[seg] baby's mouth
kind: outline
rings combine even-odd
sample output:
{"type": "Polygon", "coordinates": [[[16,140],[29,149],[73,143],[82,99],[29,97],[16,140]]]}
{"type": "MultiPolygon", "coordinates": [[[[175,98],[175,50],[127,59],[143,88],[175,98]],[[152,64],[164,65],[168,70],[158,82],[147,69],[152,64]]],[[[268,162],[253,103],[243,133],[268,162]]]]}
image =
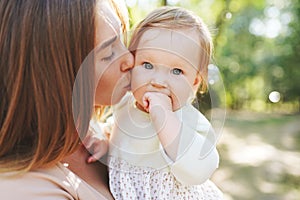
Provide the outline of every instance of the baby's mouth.
{"type": "Polygon", "coordinates": [[[147,92],[157,92],[165,95],[171,98],[171,93],[169,89],[163,88],[159,88],[152,87],[148,88],[147,92]]]}

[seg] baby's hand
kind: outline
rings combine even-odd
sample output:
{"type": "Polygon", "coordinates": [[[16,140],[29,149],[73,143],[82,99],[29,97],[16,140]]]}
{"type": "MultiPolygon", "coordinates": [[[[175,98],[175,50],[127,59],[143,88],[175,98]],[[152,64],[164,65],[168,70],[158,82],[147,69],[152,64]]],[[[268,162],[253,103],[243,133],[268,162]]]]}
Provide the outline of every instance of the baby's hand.
{"type": "Polygon", "coordinates": [[[151,113],[153,110],[153,108],[157,106],[162,108],[168,110],[172,111],[172,102],[170,97],[165,94],[158,92],[146,92],[143,97],[143,105],[147,112],[151,113]]]}
{"type": "Polygon", "coordinates": [[[104,155],[107,153],[108,149],[108,139],[105,138],[105,139],[96,134],[92,133],[93,134],[88,133],[88,135],[84,138],[83,143],[83,144],[90,153],[92,155],[88,157],[87,162],[90,163],[94,162],[98,160],[104,155]]]}
{"type": "Polygon", "coordinates": [[[87,135],[83,140],[83,144],[90,153],[91,155],[92,156],[88,157],[87,162],[90,163],[94,162],[98,160],[104,155],[108,152],[108,147],[109,127],[102,124],[100,125],[97,121],[93,120],[91,120],[89,129],[87,135]]]}
{"type": "Polygon", "coordinates": [[[172,112],[172,103],[171,98],[167,95],[162,93],[156,92],[148,92],[144,94],[143,99],[144,108],[145,108],[148,113],[149,111],[150,117],[151,115],[152,120],[157,121],[165,120],[166,115],[171,112],[172,112]]]}

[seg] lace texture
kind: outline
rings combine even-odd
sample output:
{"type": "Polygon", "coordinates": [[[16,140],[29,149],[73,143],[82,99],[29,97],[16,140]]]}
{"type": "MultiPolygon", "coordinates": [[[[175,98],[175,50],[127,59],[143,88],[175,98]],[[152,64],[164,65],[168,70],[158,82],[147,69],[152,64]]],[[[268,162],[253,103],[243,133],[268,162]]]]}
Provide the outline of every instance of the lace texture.
{"type": "Polygon", "coordinates": [[[123,160],[118,159],[113,157],[109,157],[108,162],[109,167],[109,171],[110,189],[113,195],[116,200],[222,200],[223,198],[222,192],[216,187],[214,183],[209,180],[204,183],[200,185],[186,186],[177,181],[175,177],[171,173],[167,171],[162,171],[148,167],[144,167],[134,166],[123,160]]]}

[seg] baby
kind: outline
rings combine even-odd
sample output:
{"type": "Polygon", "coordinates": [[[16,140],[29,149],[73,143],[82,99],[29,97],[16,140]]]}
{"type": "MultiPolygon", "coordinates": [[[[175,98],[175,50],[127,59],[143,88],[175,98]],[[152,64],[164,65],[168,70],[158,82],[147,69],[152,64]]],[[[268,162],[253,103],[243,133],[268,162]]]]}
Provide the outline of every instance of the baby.
{"type": "Polygon", "coordinates": [[[206,89],[208,67],[213,46],[211,36],[207,27],[199,17],[193,13],[182,8],[174,7],[161,7],[151,12],[145,19],[140,22],[133,33],[129,49],[135,54],[135,66],[132,70],[131,90],[113,110],[114,124],[110,138],[108,158],[110,189],[115,199],[200,199],[211,200],[222,199],[222,193],[209,179],[218,166],[219,156],[216,147],[216,137],[210,124],[203,114],[193,107],[191,103],[199,89],[206,89]]]}

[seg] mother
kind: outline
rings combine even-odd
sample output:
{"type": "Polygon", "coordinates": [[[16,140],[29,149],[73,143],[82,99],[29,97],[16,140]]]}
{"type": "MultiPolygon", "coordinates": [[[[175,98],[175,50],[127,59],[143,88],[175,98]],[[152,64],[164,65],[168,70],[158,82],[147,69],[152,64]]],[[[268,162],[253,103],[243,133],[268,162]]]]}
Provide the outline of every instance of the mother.
{"type": "Polygon", "coordinates": [[[127,16],[123,9],[112,0],[25,0],[21,1],[1,0],[0,5],[0,151],[0,199],[48,199],[89,199],[112,199],[108,189],[106,168],[101,163],[91,164],[86,164],[88,153],[80,144],[79,132],[83,137],[87,131],[89,122],[95,105],[102,106],[118,102],[128,89],[129,79],[129,71],[133,65],[133,58],[121,41],[120,36],[122,30],[126,31],[127,16]],[[93,60],[83,73],[78,74],[81,65],[87,56],[93,60]],[[74,96],[78,99],[72,103],[72,91],[75,80],[79,80],[74,96]],[[72,105],[76,111],[73,118],[72,105]]]}

